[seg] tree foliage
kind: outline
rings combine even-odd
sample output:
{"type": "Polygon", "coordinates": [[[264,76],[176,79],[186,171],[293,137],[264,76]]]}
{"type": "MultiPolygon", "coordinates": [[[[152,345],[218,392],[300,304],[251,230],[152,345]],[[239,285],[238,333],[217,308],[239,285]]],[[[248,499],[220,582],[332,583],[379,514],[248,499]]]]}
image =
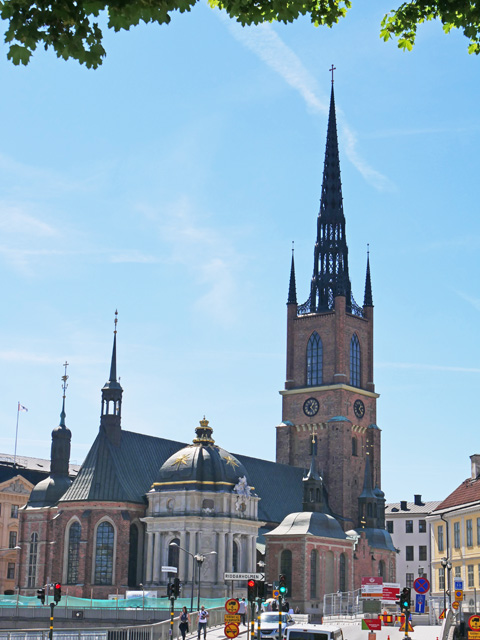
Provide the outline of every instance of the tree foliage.
{"type": "MultiPolygon", "coordinates": [[[[9,46],[7,57],[15,64],[27,64],[38,45],[43,45],[45,49],[53,48],[57,56],[65,59],[73,58],[90,68],[95,68],[102,63],[106,53],[102,43],[102,31],[97,20],[103,12],[108,16],[108,27],[116,31],[127,30],[141,22],[167,24],[172,20],[172,13],[190,11],[198,0],[36,0],[0,0],[0,17],[7,22],[5,41],[9,46]]],[[[399,48],[411,50],[415,42],[418,26],[426,21],[436,19],[440,21],[446,34],[453,28],[461,29],[469,41],[468,52],[478,54],[480,50],[480,11],[475,0],[410,0],[383,17],[380,35],[385,41],[396,37],[399,48]]],[[[352,4],[351,0],[252,0],[210,0],[210,5],[225,10],[232,19],[237,19],[243,26],[271,21],[292,22],[302,15],[307,15],[316,26],[323,25],[331,27],[346,15],[352,4]]]]}

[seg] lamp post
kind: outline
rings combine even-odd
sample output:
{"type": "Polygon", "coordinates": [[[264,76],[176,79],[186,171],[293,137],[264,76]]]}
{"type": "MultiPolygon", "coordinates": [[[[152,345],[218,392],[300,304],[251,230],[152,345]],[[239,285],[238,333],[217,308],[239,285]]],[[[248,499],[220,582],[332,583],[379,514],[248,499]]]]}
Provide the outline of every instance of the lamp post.
{"type": "Polygon", "coordinates": [[[441,564],[443,568],[444,572],[444,612],[446,612],[446,608],[447,580],[447,570],[448,572],[448,577],[449,577],[451,569],[452,569],[452,565],[448,558],[445,557],[441,559],[441,564]]]}
{"type": "Polygon", "coordinates": [[[207,555],[216,555],[217,553],[216,551],[212,551],[205,554],[196,554],[194,557],[197,562],[198,570],[198,584],[197,605],[197,609],[200,610],[200,603],[201,581],[201,567],[206,558],[204,557],[207,555]]]}
{"type": "MultiPolygon", "coordinates": [[[[200,567],[205,559],[205,555],[199,554],[194,554],[182,547],[178,544],[172,541],[169,546],[173,546],[178,548],[186,553],[191,556],[193,560],[196,560],[198,568],[198,610],[200,607],[200,567]]],[[[192,568],[191,598],[190,608],[190,612],[194,611],[193,610],[194,587],[195,575],[195,566],[193,563],[192,568]]],[[[212,551],[206,555],[216,554],[216,551],[212,551]]]]}

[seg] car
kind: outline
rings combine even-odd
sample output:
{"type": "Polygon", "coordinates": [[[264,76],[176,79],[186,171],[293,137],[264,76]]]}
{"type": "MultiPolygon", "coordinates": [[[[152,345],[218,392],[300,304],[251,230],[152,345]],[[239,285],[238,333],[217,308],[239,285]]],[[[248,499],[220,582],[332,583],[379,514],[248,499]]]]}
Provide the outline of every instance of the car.
{"type": "Polygon", "coordinates": [[[296,623],[287,628],[284,635],[285,640],[344,640],[342,631],[340,627],[333,625],[303,624],[296,623]]]}
{"type": "MultiPolygon", "coordinates": [[[[283,636],[284,630],[287,626],[291,625],[295,622],[288,613],[272,611],[262,613],[260,617],[260,631],[259,640],[263,638],[268,639],[278,639],[279,635],[279,629],[280,617],[281,615],[282,634],[283,636]]],[[[257,639],[257,623],[255,625],[253,637],[257,639]]]]}

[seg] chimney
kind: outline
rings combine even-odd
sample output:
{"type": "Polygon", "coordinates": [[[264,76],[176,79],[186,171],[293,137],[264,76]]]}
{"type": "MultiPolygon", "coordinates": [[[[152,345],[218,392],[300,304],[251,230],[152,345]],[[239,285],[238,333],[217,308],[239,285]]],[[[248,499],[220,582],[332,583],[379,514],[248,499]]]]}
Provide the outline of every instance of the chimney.
{"type": "Polygon", "coordinates": [[[414,505],[419,506],[424,506],[424,502],[423,504],[421,497],[422,498],[421,494],[415,494],[414,497],[414,505]]]}
{"type": "Polygon", "coordinates": [[[408,511],[407,505],[407,501],[401,501],[400,504],[400,509],[403,511],[408,511]]]}
{"type": "Polygon", "coordinates": [[[477,479],[480,474],[480,454],[474,454],[470,456],[471,462],[471,475],[472,479],[477,479]]]}

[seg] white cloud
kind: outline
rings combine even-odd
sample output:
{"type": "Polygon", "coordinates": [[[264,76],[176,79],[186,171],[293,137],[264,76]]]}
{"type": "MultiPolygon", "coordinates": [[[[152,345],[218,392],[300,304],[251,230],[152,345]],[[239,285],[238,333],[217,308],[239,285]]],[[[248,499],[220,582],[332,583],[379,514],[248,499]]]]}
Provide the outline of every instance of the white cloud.
{"type": "Polygon", "coordinates": [[[457,292],[457,294],[463,299],[472,305],[476,310],[480,311],[480,298],[476,298],[468,295],[462,292],[457,292]]]}
{"type": "Polygon", "coordinates": [[[8,233],[20,235],[24,238],[29,235],[37,236],[50,237],[59,236],[58,230],[44,221],[28,213],[19,204],[15,205],[0,201],[0,230],[3,234],[8,233]]]}
{"type": "Polygon", "coordinates": [[[150,264],[159,262],[159,259],[154,256],[148,255],[150,254],[145,254],[138,250],[127,250],[120,253],[114,253],[110,258],[110,262],[115,263],[129,263],[150,264]]]}
{"type": "MultiPolygon", "coordinates": [[[[299,93],[310,111],[324,115],[328,113],[329,101],[322,93],[316,80],[305,67],[299,58],[283,41],[270,24],[243,27],[238,23],[226,17],[224,12],[219,13],[234,37],[253,52],[266,64],[282,77],[289,85],[299,93]]],[[[394,186],[390,179],[371,167],[361,156],[357,149],[357,141],[356,136],[347,123],[341,110],[337,108],[337,117],[339,124],[339,135],[345,142],[346,155],[350,161],[367,181],[379,190],[392,190],[394,186]]]]}

